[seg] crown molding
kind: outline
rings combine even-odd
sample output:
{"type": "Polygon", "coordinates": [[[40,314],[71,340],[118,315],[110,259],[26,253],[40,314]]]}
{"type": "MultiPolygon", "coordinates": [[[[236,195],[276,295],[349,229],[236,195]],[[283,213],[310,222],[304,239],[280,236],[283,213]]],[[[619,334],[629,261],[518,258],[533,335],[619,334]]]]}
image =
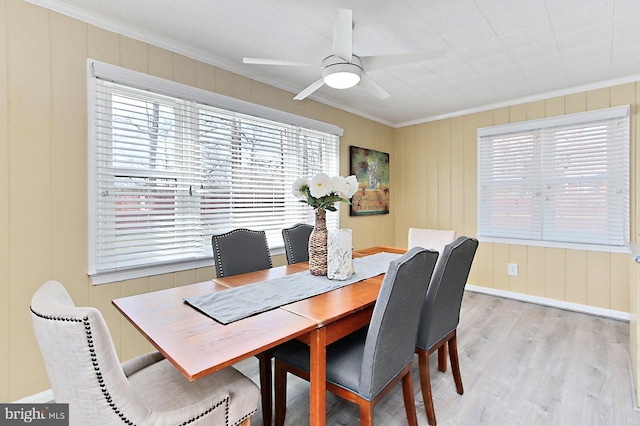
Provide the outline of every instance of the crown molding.
{"type": "MultiPolygon", "coordinates": [[[[294,94],[298,92],[299,88],[289,85],[271,81],[264,77],[253,75],[249,75],[241,65],[212,55],[206,52],[161,36],[157,34],[139,30],[133,27],[114,21],[55,0],[24,0],[29,3],[37,5],[79,20],[103,29],[119,34],[168,50],[253,80],[294,94]]],[[[454,111],[444,114],[425,117],[419,119],[397,123],[342,105],[319,94],[315,93],[307,98],[342,110],[393,128],[398,128],[446,119],[479,112],[522,104],[592,90],[633,82],[640,81],[640,74],[548,92],[521,98],[454,111]]]]}

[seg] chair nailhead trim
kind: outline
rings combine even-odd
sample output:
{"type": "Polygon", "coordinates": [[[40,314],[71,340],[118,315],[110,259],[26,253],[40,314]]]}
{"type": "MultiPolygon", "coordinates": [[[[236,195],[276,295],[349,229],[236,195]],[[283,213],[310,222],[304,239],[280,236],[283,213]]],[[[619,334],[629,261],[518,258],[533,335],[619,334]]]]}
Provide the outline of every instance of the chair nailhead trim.
{"type": "MultiPolygon", "coordinates": [[[[91,325],[88,317],[78,318],[70,317],[50,316],[41,314],[35,311],[30,307],[31,312],[38,317],[46,320],[70,322],[83,323],[90,353],[92,363],[96,372],[97,379],[105,399],[111,408],[120,418],[125,424],[133,426],[136,425],[123,414],[113,401],[105,383],[99,364],[93,342],[93,338],[91,330],[91,325]]],[[[229,395],[220,401],[213,406],[203,412],[180,424],[184,426],[194,422],[210,413],[224,403],[226,403],[225,425],[229,424],[229,395]]],[[[242,420],[246,419],[249,416],[245,416],[242,420]]]]}
{"type": "Polygon", "coordinates": [[[296,263],[295,260],[294,256],[294,252],[292,246],[290,238],[290,234],[291,233],[287,232],[285,233],[287,242],[286,247],[287,251],[289,252],[292,263],[296,263]]]}
{"type": "Polygon", "coordinates": [[[245,420],[250,417],[257,412],[257,409],[252,412],[244,416],[236,422],[233,426],[237,425],[241,423],[245,420]]]}
{"type": "Polygon", "coordinates": [[[226,404],[225,409],[225,424],[228,425],[229,419],[229,395],[222,400],[218,402],[213,406],[203,412],[188,420],[180,424],[180,426],[184,426],[192,423],[196,421],[210,413],[224,403],[226,404]]]}

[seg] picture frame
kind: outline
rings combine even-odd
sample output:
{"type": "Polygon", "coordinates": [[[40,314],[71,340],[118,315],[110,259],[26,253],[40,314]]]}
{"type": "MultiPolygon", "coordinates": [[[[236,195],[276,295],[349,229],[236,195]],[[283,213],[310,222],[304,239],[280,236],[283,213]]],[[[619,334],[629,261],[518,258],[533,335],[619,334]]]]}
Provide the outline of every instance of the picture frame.
{"type": "Polygon", "coordinates": [[[358,190],[351,199],[350,216],[366,216],[373,215],[388,214],[390,210],[390,193],[389,154],[376,150],[354,146],[349,146],[350,158],[350,174],[355,175],[358,182],[358,190]]]}

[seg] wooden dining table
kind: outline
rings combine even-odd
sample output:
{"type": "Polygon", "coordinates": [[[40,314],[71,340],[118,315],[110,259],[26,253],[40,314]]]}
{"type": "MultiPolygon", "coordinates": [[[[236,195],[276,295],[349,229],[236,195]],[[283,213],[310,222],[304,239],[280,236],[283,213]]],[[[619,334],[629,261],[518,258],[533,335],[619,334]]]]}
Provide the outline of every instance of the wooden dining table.
{"type": "MultiPolygon", "coordinates": [[[[290,340],[297,339],[310,345],[310,425],[326,425],[326,346],[368,324],[385,274],[370,278],[327,292],[223,325],[185,303],[184,299],[208,294],[308,270],[308,262],[302,262],[169,289],[140,294],[113,300],[114,306],[188,379],[193,381],[290,340]]],[[[354,258],[384,252],[401,254],[407,250],[386,246],[377,246],[352,252],[354,258]]]]}

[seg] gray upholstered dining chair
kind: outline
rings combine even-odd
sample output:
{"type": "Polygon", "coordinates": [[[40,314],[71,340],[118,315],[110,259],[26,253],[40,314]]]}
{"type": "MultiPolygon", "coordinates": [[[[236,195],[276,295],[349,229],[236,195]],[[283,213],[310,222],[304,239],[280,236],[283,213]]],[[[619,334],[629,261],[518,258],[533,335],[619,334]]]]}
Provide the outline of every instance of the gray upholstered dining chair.
{"type": "Polygon", "coordinates": [[[43,356],[56,403],[69,403],[69,425],[171,425],[184,424],[249,425],[251,416],[257,409],[259,394],[258,386],[231,366],[191,383],[157,351],[120,364],[107,326],[100,311],[92,307],[77,307],[62,284],[56,281],[48,281],[37,290],[31,299],[31,313],[35,335],[43,356]]]}
{"type": "Polygon", "coordinates": [[[478,241],[473,238],[462,236],[445,246],[432,277],[421,312],[415,351],[418,355],[422,394],[429,424],[435,426],[436,420],[431,389],[429,366],[429,355],[438,350],[438,367],[440,371],[446,371],[447,366],[446,355],[447,346],[457,392],[463,395],[463,388],[460,371],[457,348],[457,330],[464,290],[478,245],[478,241]]]}
{"type": "MultiPolygon", "coordinates": [[[[369,325],[327,346],[326,363],[327,390],[359,406],[361,425],[373,425],[373,408],[393,387],[398,381],[402,380],[405,409],[410,425],[418,425],[412,388],[411,371],[419,314],[438,255],[437,252],[415,247],[398,259],[392,261],[382,283],[369,325]]],[[[299,341],[290,341],[282,345],[275,353],[275,411],[276,425],[283,425],[286,413],[286,391],[287,371],[309,381],[309,346],[299,341]]]]}
{"type": "MultiPolygon", "coordinates": [[[[217,277],[220,278],[271,268],[272,262],[265,232],[240,228],[225,233],[212,236],[212,245],[217,277]]],[[[259,362],[261,397],[261,403],[264,426],[271,425],[272,411],[272,360],[274,348],[256,355],[259,362]]]]}
{"type": "Polygon", "coordinates": [[[212,244],[214,260],[217,277],[221,278],[273,267],[265,231],[257,231],[241,228],[239,228],[225,233],[212,236],[212,244]]]}
{"type": "Polygon", "coordinates": [[[313,225],[299,223],[291,227],[283,229],[282,232],[284,243],[285,252],[288,264],[291,264],[308,261],[309,257],[308,247],[310,234],[313,230],[313,225]]]}

